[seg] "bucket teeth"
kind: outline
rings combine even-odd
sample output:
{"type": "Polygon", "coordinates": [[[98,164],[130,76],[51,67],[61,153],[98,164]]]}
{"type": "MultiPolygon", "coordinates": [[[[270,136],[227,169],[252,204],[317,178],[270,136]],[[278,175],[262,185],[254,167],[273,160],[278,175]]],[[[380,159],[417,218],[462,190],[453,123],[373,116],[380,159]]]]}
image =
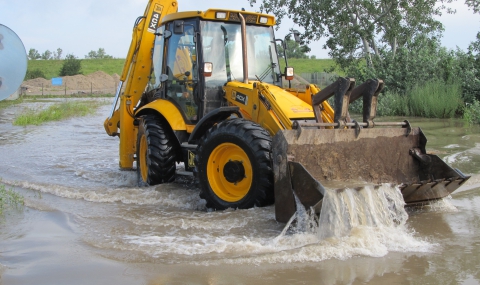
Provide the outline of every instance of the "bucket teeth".
{"type": "Polygon", "coordinates": [[[464,176],[460,177],[454,177],[446,179],[441,179],[433,181],[423,181],[419,183],[413,183],[409,185],[402,185],[400,188],[406,204],[415,204],[432,200],[434,200],[446,197],[457,189],[465,182],[469,179],[469,176],[464,176]]]}

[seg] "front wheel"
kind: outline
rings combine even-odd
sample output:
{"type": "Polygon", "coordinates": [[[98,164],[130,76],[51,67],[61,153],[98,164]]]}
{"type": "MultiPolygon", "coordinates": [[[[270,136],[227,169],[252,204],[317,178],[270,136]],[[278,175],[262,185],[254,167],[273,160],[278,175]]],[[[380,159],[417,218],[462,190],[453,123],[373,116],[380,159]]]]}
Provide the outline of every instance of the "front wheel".
{"type": "Polygon", "coordinates": [[[168,131],[166,122],[154,115],[144,115],[140,120],[137,141],[137,164],[138,186],[145,186],[173,182],[175,179],[175,173],[176,167],[175,163],[177,150],[173,134],[168,131]]]}
{"type": "Polygon", "coordinates": [[[207,201],[207,207],[219,210],[230,208],[250,208],[256,206],[265,206],[273,203],[273,175],[271,165],[271,138],[268,132],[256,123],[243,119],[230,119],[213,126],[204,136],[199,143],[195,160],[196,169],[195,171],[201,187],[201,197],[207,201]]]}

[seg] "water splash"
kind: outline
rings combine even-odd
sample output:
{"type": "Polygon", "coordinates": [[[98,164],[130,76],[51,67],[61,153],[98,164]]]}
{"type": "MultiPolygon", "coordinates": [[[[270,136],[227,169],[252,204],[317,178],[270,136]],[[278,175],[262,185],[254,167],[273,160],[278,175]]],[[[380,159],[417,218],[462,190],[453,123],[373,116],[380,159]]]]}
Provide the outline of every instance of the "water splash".
{"type": "Polygon", "coordinates": [[[287,234],[304,233],[313,234],[321,240],[333,237],[337,238],[344,237],[350,234],[353,229],[360,227],[390,228],[400,226],[404,226],[408,218],[408,215],[404,208],[405,204],[399,188],[395,186],[386,184],[378,186],[367,186],[357,189],[327,189],[326,194],[322,202],[322,207],[319,218],[312,209],[306,210],[296,198],[297,211],[287,224],[280,236],[287,234]]]}
{"type": "Polygon", "coordinates": [[[348,189],[328,191],[324,199],[320,216],[318,230],[318,234],[319,238],[323,239],[331,237],[342,237],[347,235],[355,228],[360,226],[373,227],[394,227],[400,225],[404,225],[409,217],[404,208],[405,203],[398,187],[392,187],[388,184],[375,187],[367,186],[360,189],[348,189]]]}

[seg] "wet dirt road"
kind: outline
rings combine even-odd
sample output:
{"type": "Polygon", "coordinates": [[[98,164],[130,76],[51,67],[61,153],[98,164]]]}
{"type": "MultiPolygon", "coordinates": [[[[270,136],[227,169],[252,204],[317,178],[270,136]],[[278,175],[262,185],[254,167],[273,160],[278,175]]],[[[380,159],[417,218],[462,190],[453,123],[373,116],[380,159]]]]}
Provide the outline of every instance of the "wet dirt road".
{"type": "MultiPolygon", "coordinates": [[[[480,128],[464,128],[462,121],[448,120],[410,120],[412,125],[420,126],[429,140],[427,150],[438,154],[450,164],[473,176],[467,184],[446,200],[421,209],[408,209],[400,222],[373,227],[365,226],[354,227],[347,235],[323,238],[316,232],[290,232],[282,234],[285,225],[275,222],[273,207],[213,212],[206,211],[204,201],[198,197],[199,190],[187,181],[154,187],[137,188],[135,172],[118,170],[118,138],[107,137],[102,124],[110,108],[109,104],[101,108],[94,116],[49,123],[39,126],[17,127],[11,124],[15,115],[27,106],[41,107],[44,103],[38,101],[0,110],[0,177],[7,186],[24,195],[27,204],[23,209],[8,211],[0,223],[0,284],[279,284],[480,284],[480,128]]],[[[385,186],[385,193],[396,193],[394,188],[385,186]]]]}

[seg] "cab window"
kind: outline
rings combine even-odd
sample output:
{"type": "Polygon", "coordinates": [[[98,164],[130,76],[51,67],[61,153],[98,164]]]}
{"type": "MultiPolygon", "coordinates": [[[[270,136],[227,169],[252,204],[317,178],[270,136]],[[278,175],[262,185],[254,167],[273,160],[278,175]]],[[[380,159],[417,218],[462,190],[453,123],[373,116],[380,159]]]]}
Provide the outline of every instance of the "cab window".
{"type": "Polygon", "coordinates": [[[173,33],[173,24],[169,25],[173,35],[168,40],[168,51],[166,56],[165,73],[168,77],[166,84],[166,95],[169,99],[173,99],[178,105],[188,119],[192,121],[196,121],[198,116],[198,108],[194,100],[198,78],[197,58],[196,53],[196,47],[194,39],[196,27],[196,21],[185,21],[182,35],[173,33]]]}

